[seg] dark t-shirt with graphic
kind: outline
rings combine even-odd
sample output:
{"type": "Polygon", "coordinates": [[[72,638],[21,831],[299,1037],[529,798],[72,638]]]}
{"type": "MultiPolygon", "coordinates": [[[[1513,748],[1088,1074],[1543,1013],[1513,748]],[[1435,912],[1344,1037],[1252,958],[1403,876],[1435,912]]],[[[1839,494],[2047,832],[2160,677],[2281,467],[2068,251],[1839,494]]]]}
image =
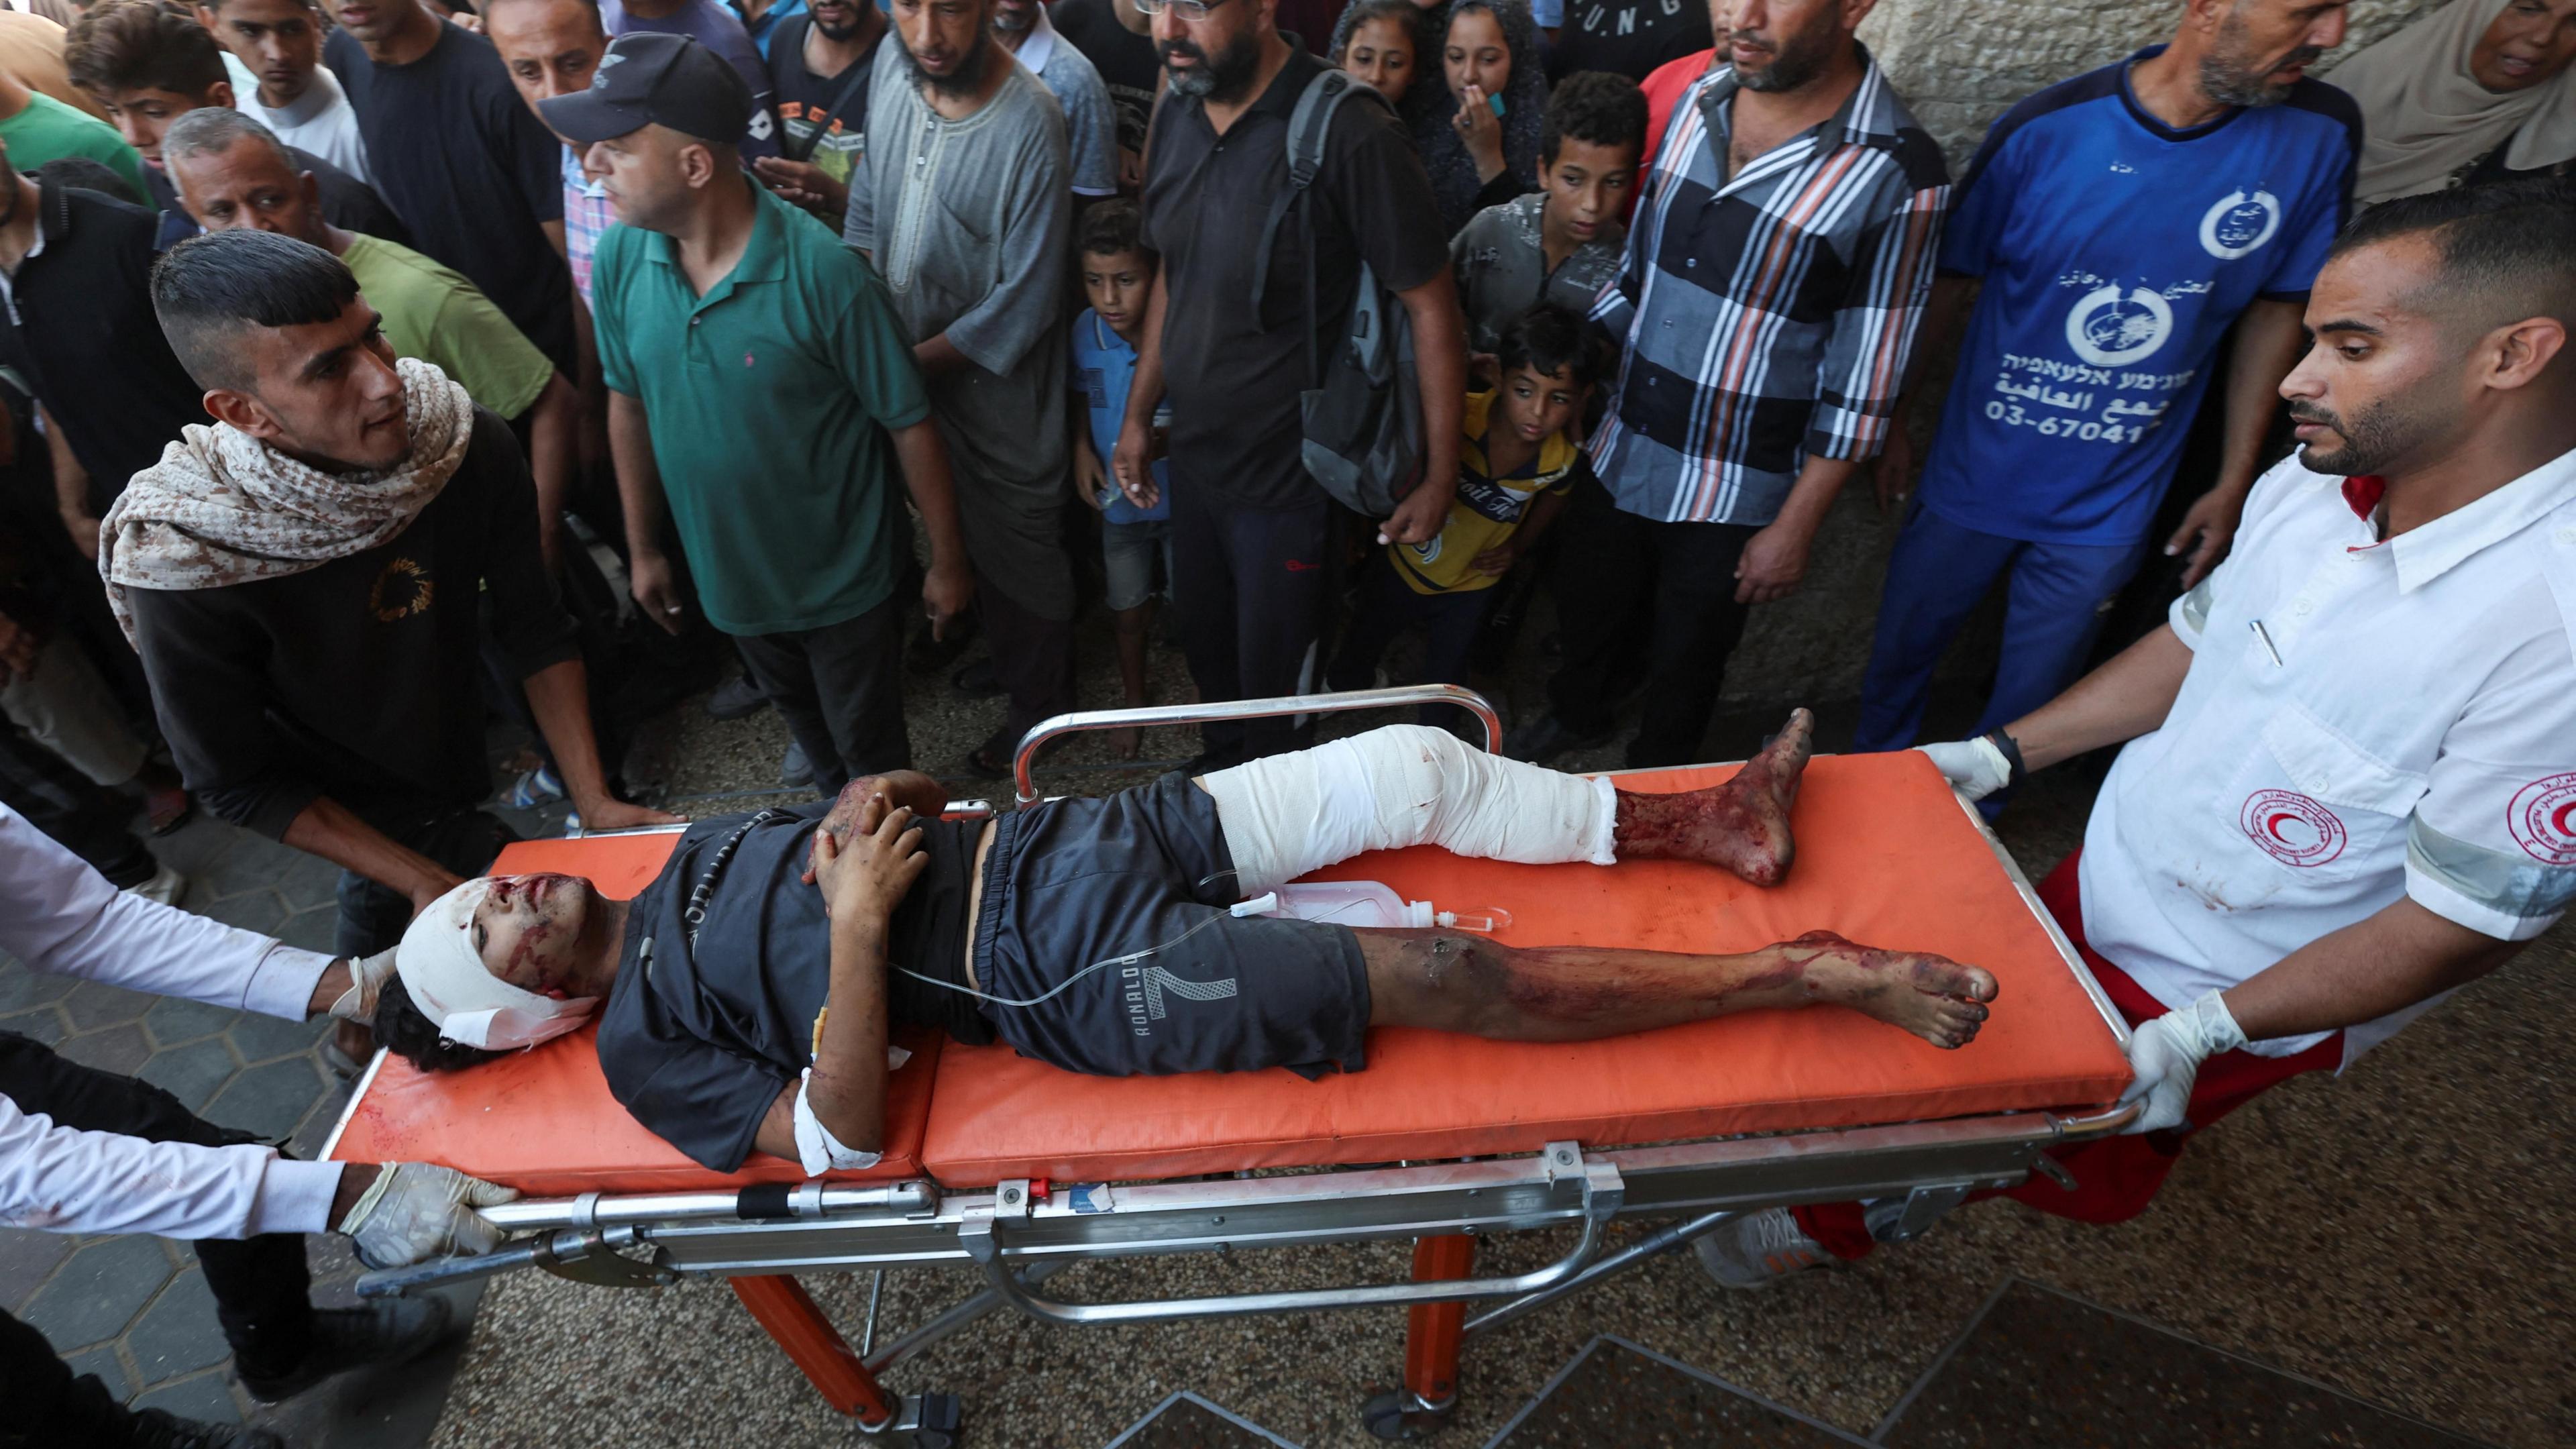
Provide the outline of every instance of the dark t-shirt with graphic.
{"type": "Polygon", "coordinates": [[[1698,0],[1565,0],[1563,21],[1549,54],[1547,68],[1552,81],[1578,71],[1597,70],[1620,74],[1641,82],[1656,68],[1682,56],[1709,49],[1713,42],[1707,7],[1698,0]]]}
{"type": "Polygon", "coordinates": [[[1118,146],[1141,155],[1157,92],[1161,66],[1152,40],[1122,27],[1113,11],[1113,0],[1061,0],[1050,13],[1051,24],[1093,65],[1107,89],[1118,118],[1118,146]]]}
{"type": "Polygon", "coordinates": [[[777,23],[767,60],[783,135],[783,152],[791,159],[806,159],[835,180],[846,184],[865,145],[864,128],[875,55],[875,46],[840,73],[828,77],[815,74],[804,62],[805,41],[811,26],[811,15],[797,14],[777,23]],[[818,139],[815,131],[829,116],[828,130],[818,139]]]}

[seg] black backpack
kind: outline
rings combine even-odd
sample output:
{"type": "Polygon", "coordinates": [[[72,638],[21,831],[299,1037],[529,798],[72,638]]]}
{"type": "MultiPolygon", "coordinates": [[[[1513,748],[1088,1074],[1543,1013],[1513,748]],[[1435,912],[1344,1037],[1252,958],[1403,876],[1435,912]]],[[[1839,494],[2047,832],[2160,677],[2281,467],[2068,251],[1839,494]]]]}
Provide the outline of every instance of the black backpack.
{"type": "Polygon", "coordinates": [[[1404,303],[1362,261],[1350,313],[1326,356],[1318,356],[1314,230],[1310,206],[1298,206],[1321,170],[1333,117],[1343,103],[1365,97],[1365,103],[1386,106],[1381,95],[1335,68],[1308,82],[1290,118],[1287,141],[1289,187],[1271,204],[1255,263],[1252,302],[1254,319],[1260,319],[1275,238],[1290,208],[1298,208],[1304,241],[1304,331],[1308,386],[1301,395],[1304,429],[1302,460],[1309,474],[1336,500],[1372,519],[1386,519],[1420,481],[1425,453],[1424,427],[1412,327],[1404,303]]]}

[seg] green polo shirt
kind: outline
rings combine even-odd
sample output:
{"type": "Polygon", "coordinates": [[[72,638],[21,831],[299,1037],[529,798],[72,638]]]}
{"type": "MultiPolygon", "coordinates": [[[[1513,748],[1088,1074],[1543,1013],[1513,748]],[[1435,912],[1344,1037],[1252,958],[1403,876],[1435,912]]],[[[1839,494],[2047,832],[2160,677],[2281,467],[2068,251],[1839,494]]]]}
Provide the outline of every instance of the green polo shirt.
{"type": "Polygon", "coordinates": [[[930,414],[911,346],[877,274],[824,224],[745,179],[758,203],[752,236],[736,269],[701,297],[694,295],[668,237],[625,225],[601,235],[594,262],[594,311],[603,379],[610,389],[640,399],[650,425],[655,461],[707,615],[719,629],[738,636],[818,628],[846,621],[888,599],[893,587],[893,462],[883,430],[910,427],[930,414]]]}

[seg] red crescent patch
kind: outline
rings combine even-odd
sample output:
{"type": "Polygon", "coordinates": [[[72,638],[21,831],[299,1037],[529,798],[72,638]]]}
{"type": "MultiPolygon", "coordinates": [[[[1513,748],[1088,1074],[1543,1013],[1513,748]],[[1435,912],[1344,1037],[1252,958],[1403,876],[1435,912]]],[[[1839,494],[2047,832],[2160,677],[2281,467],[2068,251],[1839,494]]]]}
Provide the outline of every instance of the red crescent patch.
{"type": "Polygon", "coordinates": [[[2263,789],[2249,796],[2240,813],[2240,827],[2254,844],[2284,864],[2302,869],[2323,866],[2340,856],[2348,840],[2346,828],[2336,813],[2310,796],[2278,789],[2263,789]]]}
{"type": "Polygon", "coordinates": [[[2531,782],[2516,793],[2507,809],[2507,825],[2517,843],[2534,858],[2551,867],[2576,865],[2576,828],[2570,827],[2571,816],[2576,816],[2576,771],[2550,776],[2531,782]]]}

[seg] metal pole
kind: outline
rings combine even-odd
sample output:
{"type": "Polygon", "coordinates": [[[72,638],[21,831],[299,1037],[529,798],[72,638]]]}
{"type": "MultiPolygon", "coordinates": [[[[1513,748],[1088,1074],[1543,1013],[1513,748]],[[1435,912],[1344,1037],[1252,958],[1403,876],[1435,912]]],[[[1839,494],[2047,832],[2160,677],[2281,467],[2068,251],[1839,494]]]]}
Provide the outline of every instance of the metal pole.
{"type": "Polygon", "coordinates": [[[1508,1323],[1536,1309],[1640,1263],[1647,1258],[1671,1251],[1742,1215],[1739,1209],[1716,1211],[1663,1228],[1627,1248],[1603,1258],[1577,1274],[1553,1286],[1513,1300],[1465,1323],[1462,1336],[1471,1337],[1508,1323]]]}
{"type": "Polygon", "coordinates": [[[1017,801],[1022,807],[1039,799],[1031,774],[1037,749],[1058,736],[1076,732],[1133,726],[1147,727],[1351,711],[1437,703],[1456,704],[1477,716],[1486,730],[1486,750],[1499,751],[1503,733],[1498,711],[1478,692],[1454,685],[1433,684],[1320,694],[1065,713],[1039,722],[1022,737],[1013,762],[1017,801]]]}

